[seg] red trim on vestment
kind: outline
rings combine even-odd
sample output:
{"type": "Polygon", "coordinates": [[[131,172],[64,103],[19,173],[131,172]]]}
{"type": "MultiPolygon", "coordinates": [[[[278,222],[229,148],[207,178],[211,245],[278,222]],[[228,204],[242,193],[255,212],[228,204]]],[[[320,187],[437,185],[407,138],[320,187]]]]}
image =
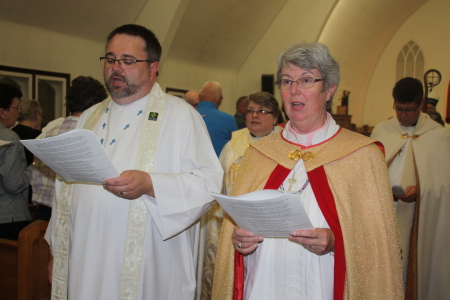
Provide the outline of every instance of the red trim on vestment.
{"type": "MultiPolygon", "coordinates": [[[[233,296],[233,300],[242,300],[244,293],[244,268],[243,255],[236,251],[235,250],[234,263],[234,281],[233,296]]],[[[278,190],[281,185],[287,177],[291,170],[280,165],[278,165],[271,174],[268,179],[264,188],[265,189],[273,189],[278,190]]]]}
{"type": "Polygon", "coordinates": [[[328,224],[333,232],[335,240],[334,245],[334,300],[344,300],[344,293],[346,270],[345,254],[344,249],[343,237],[333,195],[329,186],[327,177],[323,165],[307,173],[315,196],[319,206],[328,224]]]}
{"type": "Polygon", "coordinates": [[[233,296],[233,300],[243,300],[244,286],[244,268],[243,255],[238,252],[235,249],[234,262],[234,281],[233,296]]]}
{"type": "Polygon", "coordinates": [[[378,141],[373,142],[378,146],[385,156],[385,149],[384,145],[380,142],[378,141]]]}
{"type": "MultiPolygon", "coordinates": [[[[307,173],[315,196],[322,212],[334,235],[335,240],[334,249],[334,300],[344,300],[344,295],[346,268],[344,245],[342,232],[339,221],[333,195],[329,186],[325,171],[323,165],[307,173]]],[[[243,256],[235,250],[234,265],[234,277],[233,300],[243,300],[244,290],[244,267],[243,256]]],[[[289,174],[291,170],[279,165],[277,165],[266,183],[264,189],[278,189],[289,174]]]]}
{"type": "Polygon", "coordinates": [[[301,147],[302,151],[304,149],[306,149],[319,146],[320,145],[330,141],[332,139],[342,130],[342,127],[339,127],[338,131],[332,136],[324,141],[320,143],[309,146],[306,146],[292,142],[284,138],[282,134],[283,131],[287,129],[282,130],[280,133],[279,133],[282,139],[286,142],[290,144],[292,144],[301,147]]]}
{"type": "Polygon", "coordinates": [[[291,171],[290,169],[286,168],[281,165],[277,165],[277,166],[273,171],[269,177],[263,189],[273,189],[278,190],[281,185],[287,177],[291,171]]]}

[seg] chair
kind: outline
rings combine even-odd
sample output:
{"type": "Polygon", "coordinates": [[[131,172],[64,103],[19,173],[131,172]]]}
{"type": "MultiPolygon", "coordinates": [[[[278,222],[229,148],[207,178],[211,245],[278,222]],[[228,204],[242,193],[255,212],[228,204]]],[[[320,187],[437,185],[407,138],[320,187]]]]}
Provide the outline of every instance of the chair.
{"type": "Polygon", "coordinates": [[[50,256],[50,251],[47,243],[44,239],[45,232],[48,225],[48,221],[37,220],[31,223],[20,232],[18,241],[0,239],[0,288],[1,298],[5,300],[14,299],[25,300],[50,299],[51,287],[48,282],[47,267],[50,256]]]}

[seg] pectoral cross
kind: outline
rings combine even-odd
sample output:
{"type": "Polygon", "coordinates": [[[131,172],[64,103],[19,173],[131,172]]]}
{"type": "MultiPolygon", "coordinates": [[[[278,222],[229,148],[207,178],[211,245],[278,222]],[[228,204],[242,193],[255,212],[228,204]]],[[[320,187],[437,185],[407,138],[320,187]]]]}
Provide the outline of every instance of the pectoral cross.
{"type": "Polygon", "coordinates": [[[293,183],[294,185],[297,181],[295,178],[295,171],[294,173],[290,179],[288,179],[289,184],[289,188],[288,191],[291,191],[292,189],[293,183]]]}

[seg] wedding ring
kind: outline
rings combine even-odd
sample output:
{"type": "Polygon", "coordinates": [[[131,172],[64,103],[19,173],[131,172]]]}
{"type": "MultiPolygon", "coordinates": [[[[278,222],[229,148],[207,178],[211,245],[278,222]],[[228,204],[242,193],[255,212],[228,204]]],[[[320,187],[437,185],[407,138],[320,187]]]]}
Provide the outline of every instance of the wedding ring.
{"type": "Polygon", "coordinates": [[[237,248],[242,248],[242,246],[241,242],[237,245],[239,247],[237,248]]]}

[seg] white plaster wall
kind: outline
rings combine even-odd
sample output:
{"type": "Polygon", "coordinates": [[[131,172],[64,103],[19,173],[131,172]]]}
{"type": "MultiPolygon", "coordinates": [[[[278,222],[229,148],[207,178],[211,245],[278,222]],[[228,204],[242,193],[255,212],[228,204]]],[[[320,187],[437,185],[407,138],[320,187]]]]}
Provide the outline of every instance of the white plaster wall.
{"type": "Polygon", "coordinates": [[[98,58],[104,54],[104,43],[102,43],[61,34],[47,30],[17,24],[3,21],[0,21],[0,32],[2,32],[2,40],[0,44],[0,64],[8,66],[33,69],[71,74],[71,79],[80,75],[91,76],[103,82],[103,67],[98,58]]]}
{"type": "MultiPolygon", "coordinates": [[[[306,1],[290,0],[286,4],[271,26],[252,52],[237,74],[236,99],[242,95],[252,94],[261,90],[261,74],[274,74],[276,80],[277,64],[277,58],[279,54],[289,46],[293,44],[309,42],[315,42],[320,33],[322,26],[326,20],[336,1],[332,0],[306,1]],[[304,28],[308,28],[306,35],[304,28]]],[[[275,87],[274,95],[281,102],[278,92],[275,87]]]]}
{"type": "MultiPolygon", "coordinates": [[[[442,82],[433,89],[439,95],[440,100],[437,106],[437,110],[445,119],[445,113],[446,105],[444,102],[446,95],[446,88],[449,81],[450,63],[449,55],[450,53],[450,27],[448,21],[450,14],[450,1],[446,0],[430,0],[425,4],[413,15],[404,24],[393,37],[386,48],[377,65],[370,82],[364,105],[363,124],[367,124],[373,126],[386,119],[395,116],[395,112],[392,108],[393,103],[392,90],[395,84],[396,64],[397,57],[399,52],[404,45],[411,40],[418,44],[424,55],[424,70],[435,69],[439,70],[442,75],[442,82]]],[[[422,81],[422,78],[417,78],[422,81]]]]}
{"type": "Polygon", "coordinates": [[[228,69],[213,68],[209,66],[204,66],[183,61],[176,60],[169,57],[165,59],[160,69],[158,82],[164,90],[168,87],[172,88],[201,91],[203,84],[207,81],[216,81],[221,84],[223,91],[223,97],[224,97],[220,110],[234,115],[235,109],[235,98],[236,72],[228,69]]]}
{"type": "MultiPolygon", "coordinates": [[[[191,64],[166,57],[162,64],[160,77],[158,81],[164,88],[168,87],[184,89],[193,89],[200,90],[205,81],[212,80],[220,82],[223,88],[224,100],[219,110],[234,114],[236,100],[241,96],[261,91],[261,74],[276,74],[277,68],[276,60],[279,54],[291,44],[316,41],[325,22],[336,1],[332,0],[307,1],[289,0],[285,6],[242,66],[238,71],[191,64]],[[299,33],[308,27],[307,34],[299,33]]],[[[274,90],[275,96],[280,99],[278,91],[274,90]]]]}

